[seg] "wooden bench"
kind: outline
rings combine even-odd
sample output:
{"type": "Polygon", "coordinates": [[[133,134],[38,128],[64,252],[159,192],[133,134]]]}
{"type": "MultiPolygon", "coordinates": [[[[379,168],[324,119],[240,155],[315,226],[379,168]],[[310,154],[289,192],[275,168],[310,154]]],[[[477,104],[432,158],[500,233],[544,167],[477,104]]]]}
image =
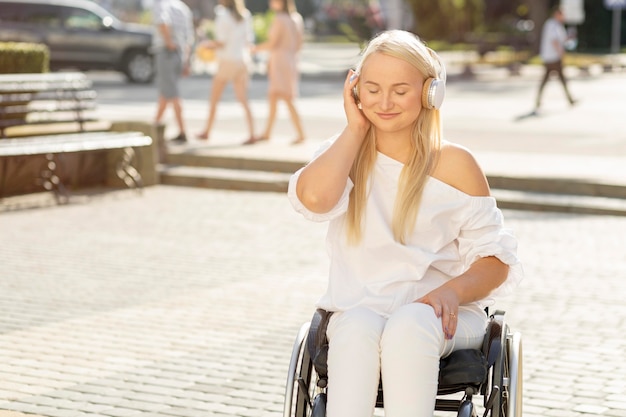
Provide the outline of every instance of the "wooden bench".
{"type": "MultiPolygon", "coordinates": [[[[61,155],[116,150],[115,174],[130,188],[142,189],[143,183],[141,172],[132,165],[136,159],[135,148],[151,147],[153,142],[150,135],[136,131],[116,131],[106,130],[107,124],[98,120],[94,115],[96,104],[96,93],[92,88],[91,81],[82,73],[48,73],[44,74],[20,74],[0,75],[0,200],[5,194],[6,186],[27,163],[33,164],[33,158],[37,158],[40,167],[34,181],[37,187],[56,192],[58,202],[68,201],[69,193],[59,169],[63,164],[61,155]]],[[[147,163],[155,163],[151,158],[147,163]]]]}
{"type": "MultiPolygon", "coordinates": [[[[116,167],[116,172],[119,178],[130,188],[142,189],[143,185],[140,173],[131,163],[135,158],[134,147],[151,146],[152,138],[140,132],[85,132],[60,136],[56,135],[6,139],[0,141],[0,161],[10,157],[23,156],[41,156],[45,157],[39,176],[35,179],[36,183],[42,186],[45,190],[54,191],[59,202],[69,202],[69,193],[58,174],[60,163],[56,156],[63,153],[73,153],[103,150],[123,149],[123,153],[116,167]]],[[[3,162],[0,173],[0,198],[2,198],[8,175],[8,164],[3,162]]]]}
{"type": "Polygon", "coordinates": [[[92,89],[91,81],[82,73],[46,73],[42,74],[12,74],[0,75],[0,137],[7,137],[7,129],[17,126],[61,123],[66,124],[73,123],[77,130],[84,131],[85,123],[96,120],[91,112],[96,106],[96,92],[92,89]]]}

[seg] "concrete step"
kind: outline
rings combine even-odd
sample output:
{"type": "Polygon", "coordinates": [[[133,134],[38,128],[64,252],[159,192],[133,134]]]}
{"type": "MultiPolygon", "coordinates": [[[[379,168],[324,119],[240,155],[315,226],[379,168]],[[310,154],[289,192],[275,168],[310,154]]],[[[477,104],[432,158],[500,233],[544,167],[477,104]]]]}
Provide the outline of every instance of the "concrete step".
{"type": "MultiPolygon", "coordinates": [[[[272,172],[262,169],[245,169],[235,168],[188,166],[168,164],[164,164],[159,167],[162,184],[193,187],[247,191],[277,192],[286,193],[291,172],[272,172]]],[[[594,214],[626,216],[626,199],[619,196],[598,196],[540,192],[532,190],[518,190],[493,187],[492,193],[501,208],[525,210],[563,212],[585,214],[594,214]]],[[[502,184],[508,183],[503,179],[502,184]]],[[[551,188],[544,184],[544,188],[551,188]]],[[[512,178],[511,183],[516,183],[512,178]]],[[[239,162],[245,165],[247,162],[239,162]]]]}
{"type": "Polygon", "coordinates": [[[494,175],[487,174],[488,180],[491,188],[500,189],[535,192],[543,194],[547,194],[595,197],[603,197],[617,199],[626,199],[626,186],[619,184],[614,184],[599,180],[591,180],[571,178],[561,178],[553,177],[551,178],[531,176],[525,177],[494,175]]]}
{"type": "Polygon", "coordinates": [[[288,173],[290,174],[296,171],[301,167],[305,165],[304,161],[293,160],[271,159],[252,157],[212,154],[196,152],[169,152],[166,157],[165,162],[170,165],[219,168],[242,170],[261,171],[288,173]]]}
{"type": "Polygon", "coordinates": [[[158,167],[162,184],[192,187],[246,191],[279,192],[286,192],[290,175],[290,173],[278,172],[272,172],[261,170],[237,169],[206,167],[188,166],[167,164],[163,164],[158,167]]]}
{"type": "Polygon", "coordinates": [[[626,199],[618,197],[607,197],[548,193],[500,189],[492,188],[491,193],[497,199],[499,208],[508,208],[521,210],[538,211],[544,211],[567,213],[622,216],[626,216],[626,199]]]}

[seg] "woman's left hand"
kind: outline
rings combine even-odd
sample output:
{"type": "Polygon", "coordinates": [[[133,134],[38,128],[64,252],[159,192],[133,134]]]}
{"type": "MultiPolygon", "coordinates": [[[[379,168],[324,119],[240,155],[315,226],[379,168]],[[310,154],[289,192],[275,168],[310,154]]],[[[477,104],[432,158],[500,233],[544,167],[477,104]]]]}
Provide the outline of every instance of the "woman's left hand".
{"type": "Polygon", "coordinates": [[[416,302],[430,305],[434,310],[437,317],[441,318],[442,323],[442,327],[444,334],[447,339],[452,339],[457,329],[459,304],[459,298],[454,290],[445,286],[441,286],[415,301],[416,302]]]}

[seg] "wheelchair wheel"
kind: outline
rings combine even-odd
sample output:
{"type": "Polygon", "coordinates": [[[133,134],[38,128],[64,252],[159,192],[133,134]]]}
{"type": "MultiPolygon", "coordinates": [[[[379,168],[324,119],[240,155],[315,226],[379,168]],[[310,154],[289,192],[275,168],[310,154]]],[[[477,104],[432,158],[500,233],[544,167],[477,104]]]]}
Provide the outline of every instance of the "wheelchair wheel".
{"type": "Polygon", "coordinates": [[[492,381],[492,387],[498,386],[499,390],[499,394],[495,396],[492,411],[492,417],[522,417],[522,354],[521,333],[511,333],[509,327],[504,323],[503,318],[499,318],[502,322],[502,333],[501,338],[502,348],[493,368],[492,381]]]}
{"type": "Polygon", "coordinates": [[[283,417],[321,417],[325,416],[325,393],[321,393],[317,387],[315,382],[317,379],[311,358],[306,345],[307,336],[309,331],[310,323],[304,323],[297,335],[293,348],[288,373],[285,394],[283,417]]]}

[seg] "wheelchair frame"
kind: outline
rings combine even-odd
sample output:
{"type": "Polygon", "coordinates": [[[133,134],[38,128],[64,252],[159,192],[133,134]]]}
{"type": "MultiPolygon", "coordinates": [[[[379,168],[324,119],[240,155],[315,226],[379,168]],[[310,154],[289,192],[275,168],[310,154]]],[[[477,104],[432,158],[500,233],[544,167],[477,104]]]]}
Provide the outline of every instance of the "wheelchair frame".
{"type": "MultiPolygon", "coordinates": [[[[473,401],[473,395],[481,395],[483,399],[484,417],[522,417],[522,338],[519,332],[513,333],[505,322],[503,311],[497,311],[489,318],[496,326],[488,326],[498,334],[486,334],[485,341],[489,346],[486,360],[491,364],[484,381],[478,385],[461,383],[458,387],[447,387],[443,391],[440,385],[434,411],[448,411],[457,412],[458,417],[477,417],[477,410],[473,401]],[[441,396],[464,391],[462,399],[441,398],[441,396]]],[[[286,385],[283,417],[325,417],[326,392],[325,381],[320,383],[307,344],[316,338],[308,337],[311,321],[302,325],[296,337],[291,356],[286,385]]],[[[382,393],[379,387],[379,396],[376,407],[382,407],[382,393]]]]}

